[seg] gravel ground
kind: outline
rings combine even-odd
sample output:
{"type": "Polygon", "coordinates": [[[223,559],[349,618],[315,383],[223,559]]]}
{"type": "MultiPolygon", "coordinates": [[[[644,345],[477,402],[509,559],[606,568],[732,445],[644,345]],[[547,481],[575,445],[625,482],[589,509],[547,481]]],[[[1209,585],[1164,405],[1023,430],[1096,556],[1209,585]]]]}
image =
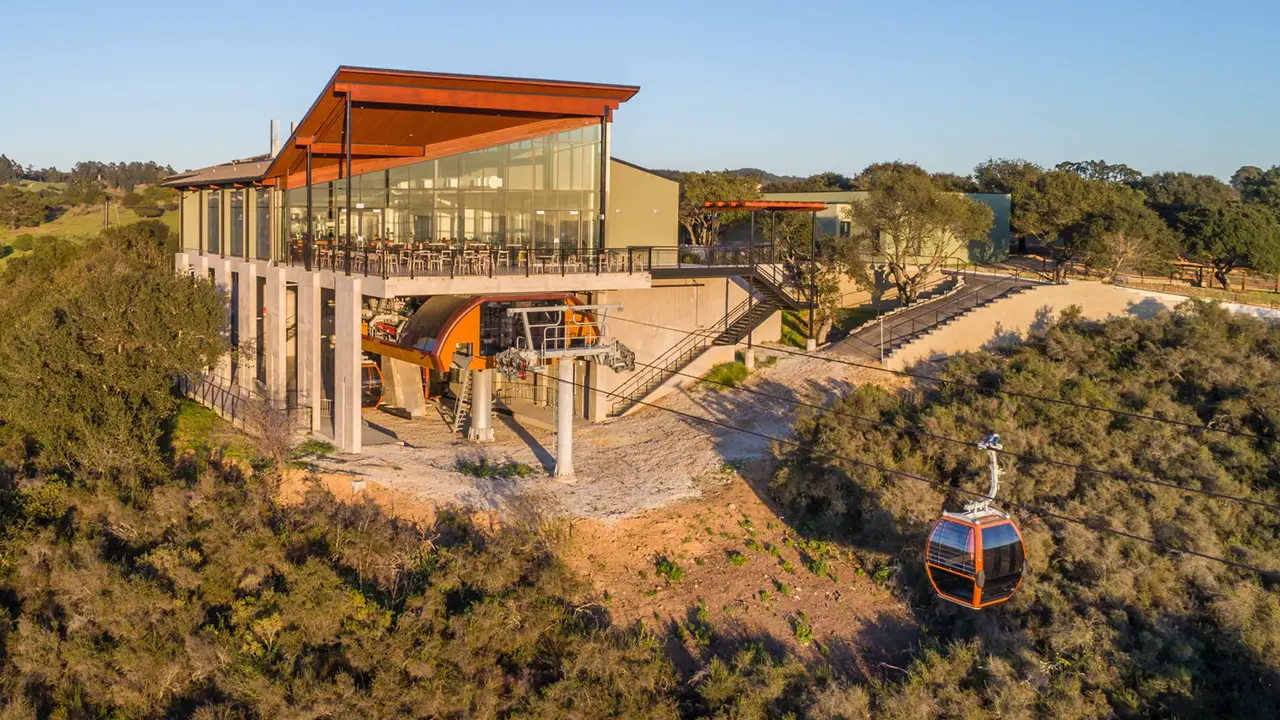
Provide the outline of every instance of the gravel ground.
{"type": "MultiPolygon", "coordinates": [[[[764,457],[771,453],[768,440],[717,427],[656,408],[643,408],[626,417],[576,428],[574,439],[575,477],[567,483],[553,480],[547,475],[554,464],[555,433],[520,427],[500,414],[493,443],[478,445],[458,439],[438,416],[409,421],[372,410],[366,419],[396,434],[406,445],[371,446],[360,456],[337,456],[319,464],[321,473],[345,474],[374,482],[417,499],[499,511],[510,498],[535,493],[568,516],[612,522],[702,494],[704,488],[719,485],[734,476],[726,467],[735,461],[764,457]],[[480,479],[457,471],[458,460],[483,456],[494,462],[516,461],[536,468],[531,476],[515,479],[480,479]]],[[[656,404],[694,416],[711,419],[776,437],[788,437],[797,406],[791,403],[731,389],[716,390],[703,386],[673,393],[656,404]]],[[[878,381],[887,376],[871,371],[823,361],[819,357],[779,354],[773,367],[758,367],[745,387],[779,397],[822,403],[851,389],[855,382],[878,381]]],[[[758,349],[758,363],[771,355],[767,348],[758,349]]]]}

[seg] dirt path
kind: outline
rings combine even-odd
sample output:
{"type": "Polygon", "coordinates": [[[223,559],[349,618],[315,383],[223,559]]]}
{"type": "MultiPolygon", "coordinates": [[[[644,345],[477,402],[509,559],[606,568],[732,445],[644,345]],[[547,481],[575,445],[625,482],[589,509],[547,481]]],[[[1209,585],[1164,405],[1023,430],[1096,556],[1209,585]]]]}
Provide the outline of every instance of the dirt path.
{"type": "MultiPolygon", "coordinates": [[[[547,474],[553,466],[554,433],[520,428],[501,415],[493,443],[478,446],[460,439],[437,416],[409,421],[372,410],[366,418],[394,433],[408,445],[371,446],[360,456],[339,456],[320,462],[321,472],[365,479],[424,503],[459,504],[483,510],[500,509],[509,497],[537,491],[567,517],[616,521],[698,496],[724,483],[736,463],[771,456],[769,440],[713,426],[654,408],[647,408],[625,417],[575,430],[575,478],[569,484],[552,481],[547,474]],[[530,466],[535,472],[524,478],[488,479],[473,477],[458,470],[459,461],[482,457],[498,463],[515,462],[530,466]]],[[[787,437],[797,413],[795,404],[743,392],[699,387],[670,394],[660,404],[695,418],[712,419],[774,437],[787,437]]],[[[772,367],[760,367],[746,383],[749,388],[778,397],[822,403],[851,389],[856,382],[884,381],[885,375],[805,356],[781,355],[772,367]]],[[[761,361],[769,354],[762,348],[761,361]]]]}

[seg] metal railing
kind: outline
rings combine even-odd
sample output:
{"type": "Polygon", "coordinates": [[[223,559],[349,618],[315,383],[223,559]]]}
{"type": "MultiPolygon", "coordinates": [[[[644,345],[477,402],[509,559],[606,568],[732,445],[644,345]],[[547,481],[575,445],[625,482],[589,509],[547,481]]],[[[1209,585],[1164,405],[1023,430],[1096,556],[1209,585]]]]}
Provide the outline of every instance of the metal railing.
{"type": "Polygon", "coordinates": [[[341,246],[312,246],[294,242],[289,244],[286,261],[289,265],[371,277],[392,278],[442,277],[493,277],[632,273],[648,271],[651,266],[649,248],[622,248],[588,249],[476,245],[438,246],[429,245],[379,246],[369,245],[348,250],[341,246]]]}
{"type": "Polygon", "coordinates": [[[944,299],[937,300],[937,305],[931,310],[926,309],[922,312],[917,304],[908,305],[901,311],[903,316],[890,324],[883,320],[863,327],[870,330],[879,325],[880,339],[874,346],[879,350],[882,359],[904,342],[922,333],[936,328],[942,323],[964,314],[976,308],[1007,296],[1032,284],[1022,278],[1019,272],[1010,276],[999,279],[992,283],[975,288],[972,292],[963,293],[944,299]]]}

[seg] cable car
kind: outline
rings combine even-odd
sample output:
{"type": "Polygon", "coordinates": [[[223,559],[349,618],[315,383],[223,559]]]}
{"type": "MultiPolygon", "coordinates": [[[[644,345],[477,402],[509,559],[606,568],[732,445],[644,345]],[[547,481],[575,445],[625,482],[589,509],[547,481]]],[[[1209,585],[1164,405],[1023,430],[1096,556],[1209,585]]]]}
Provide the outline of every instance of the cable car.
{"type": "Polygon", "coordinates": [[[376,408],[381,404],[383,393],[383,377],[380,369],[376,362],[367,359],[361,362],[361,408],[376,408]]]}
{"type": "Polygon", "coordinates": [[[999,436],[992,433],[978,443],[978,447],[988,452],[991,463],[991,484],[986,498],[967,504],[963,513],[945,512],[929,534],[925,552],[926,572],[935,591],[940,598],[975,610],[1009,600],[1022,583],[1025,560],[1025,548],[1021,534],[1009,515],[989,507],[998,490],[999,477],[1002,472],[997,463],[997,452],[1002,449],[999,436]]]}

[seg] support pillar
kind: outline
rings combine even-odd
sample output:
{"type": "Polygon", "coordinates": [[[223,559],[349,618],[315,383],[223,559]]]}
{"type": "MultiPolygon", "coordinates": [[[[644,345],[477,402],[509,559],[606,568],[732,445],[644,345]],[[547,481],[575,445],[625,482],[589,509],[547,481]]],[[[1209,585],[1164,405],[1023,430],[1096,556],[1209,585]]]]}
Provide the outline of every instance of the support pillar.
{"type": "Polygon", "coordinates": [[[266,391],[269,398],[278,403],[285,403],[287,394],[286,339],[287,313],[284,268],[278,265],[270,265],[265,272],[264,304],[265,308],[264,337],[265,351],[263,355],[266,368],[266,391]]]}
{"type": "Polygon", "coordinates": [[[234,311],[237,315],[238,337],[239,344],[237,360],[238,364],[237,385],[246,392],[252,392],[257,374],[256,329],[256,320],[261,309],[256,306],[255,298],[257,286],[257,264],[250,262],[238,263],[238,291],[234,311]]]}
{"type": "Polygon", "coordinates": [[[574,474],[572,456],[572,438],[574,407],[574,362],[568,358],[561,358],[557,363],[558,386],[557,391],[557,443],[556,464],[553,473],[555,477],[570,477],[574,474]]]}
{"type": "Polygon", "coordinates": [[[175,272],[181,275],[188,275],[191,271],[191,262],[189,254],[185,252],[175,253],[175,272]]]}
{"type": "Polygon", "coordinates": [[[744,366],[749,372],[755,370],[755,348],[749,345],[744,352],[744,366]]]}
{"type": "Polygon", "coordinates": [[[386,403],[406,410],[414,418],[426,416],[426,409],[421,366],[384,356],[382,360],[382,367],[384,387],[384,396],[386,403]]]}
{"type": "Polygon", "coordinates": [[[475,442],[490,442],[494,441],[492,422],[492,378],[493,372],[490,368],[481,370],[472,370],[472,394],[470,414],[470,426],[468,432],[468,439],[475,442]]]}
{"type": "Polygon", "coordinates": [[[358,276],[347,276],[339,275],[335,278],[334,381],[334,399],[333,404],[335,444],[345,453],[357,453],[361,452],[362,432],[361,401],[361,326],[362,278],[358,276]]]}
{"type": "Polygon", "coordinates": [[[310,409],[310,430],[315,433],[321,430],[322,400],[322,385],[320,355],[321,349],[321,288],[318,272],[305,272],[297,290],[297,329],[298,403],[300,407],[310,409]]]}

